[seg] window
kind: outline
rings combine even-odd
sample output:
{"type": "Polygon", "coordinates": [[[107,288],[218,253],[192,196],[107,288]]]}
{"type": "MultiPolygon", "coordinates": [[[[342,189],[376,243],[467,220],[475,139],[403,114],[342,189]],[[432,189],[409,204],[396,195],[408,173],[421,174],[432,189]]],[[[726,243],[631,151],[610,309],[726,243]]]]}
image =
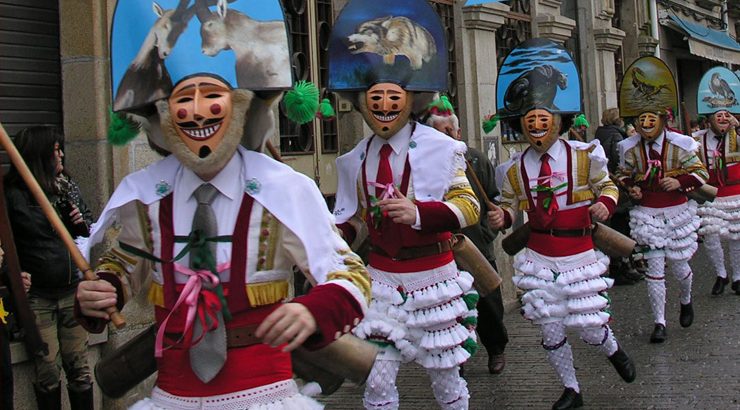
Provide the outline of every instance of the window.
{"type": "Polygon", "coordinates": [[[453,105],[456,109],[458,106],[457,79],[456,71],[457,69],[456,59],[455,34],[454,8],[452,0],[431,0],[430,3],[440,17],[447,37],[448,45],[448,70],[447,74],[448,86],[448,94],[453,105]]]}

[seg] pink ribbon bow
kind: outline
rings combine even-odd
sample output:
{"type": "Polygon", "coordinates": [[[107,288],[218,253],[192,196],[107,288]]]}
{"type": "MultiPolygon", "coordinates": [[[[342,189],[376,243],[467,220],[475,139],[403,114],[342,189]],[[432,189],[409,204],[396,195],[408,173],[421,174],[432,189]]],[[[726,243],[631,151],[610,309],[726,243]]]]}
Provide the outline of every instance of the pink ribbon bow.
{"type": "Polygon", "coordinates": [[[561,181],[566,181],[567,174],[565,172],[555,171],[550,174],[552,175],[546,176],[536,177],[530,178],[530,181],[535,181],[541,184],[548,182],[552,185],[553,183],[553,179],[557,179],[561,181]]]}
{"type": "Polygon", "coordinates": [[[395,198],[396,192],[395,187],[393,183],[383,184],[371,181],[366,184],[376,188],[382,188],[383,191],[379,200],[383,200],[388,199],[395,198]]]}
{"type": "MultiPolygon", "coordinates": [[[[183,330],[183,335],[187,334],[192,327],[197,312],[202,325],[203,332],[198,339],[192,344],[196,344],[204,336],[206,332],[217,327],[216,313],[221,309],[221,304],[217,296],[212,292],[201,292],[204,282],[214,287],[219,285],[220,281],[218,277],[208,270],[194,270],[175,263],[175,270],[180,273],[189,276],[188,280],[173,308],[161,324],[158,330],[155,343],[155,357],[161,358],[163,353],[163,347],[164,335],[168,321],[172,315],[180,306],[184,302],[188,307],[185,326],[183,330]],[[212,319],[210,328],[206,326],[206,315],[212,319]],[[199,301],[202,296],[204,300],[203,306],[199,306],[199,301]]],[[[222,272],[230,268],[230,261],[217,266],[217,271],[222,272]]]]}
{"type": "Polygon", "coordinates": [[[661,160],[648,160],[647,163],[647,169],[644,175],[644,179],[646,179],[647,181],[648,176],[653,168],[656,168],[658,173],[658,178],[661,178],[662,174],[662,165],[661,160]]]}

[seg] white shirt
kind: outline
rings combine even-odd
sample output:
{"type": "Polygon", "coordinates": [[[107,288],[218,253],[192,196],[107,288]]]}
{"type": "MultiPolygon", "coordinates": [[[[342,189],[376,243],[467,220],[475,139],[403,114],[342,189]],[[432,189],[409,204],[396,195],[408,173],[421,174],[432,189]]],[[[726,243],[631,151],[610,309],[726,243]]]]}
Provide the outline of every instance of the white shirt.
{"type": "MultiPolygon", "coordinates": [[[[653,145],[653,149],[657,152],[662,155],[662,151],[663,143],[665,136],[665,132],[663,132],[654,140],[655,144],[653,145]]],[[[651,143],[643,138],[643,142],[645,149],[645,151],[649,158],[649,152],[651,147],[651,143]]]]}
{"type": "MultiPolygon", "coordinates": [[[[197,202],[193,194],[198,187],[207,182],[212,184],[218,191],[211,205],[217,219],[219,236],[233,235],[237,217],[244,193],[245,182],[242,177],[240,156],[238,154],[233,156],[221,172],[210,181],[204,181],[191,170],[182,166],[176,175],[173,190],[173,225],[176,236],[188,236],[191,232],[193,216],[197,207],[197,202]]],[[[218,264],[231,260],[231,242],[216,242],[216,260],[218,264]]],[[[185,243],[174,243],[174,255],[178,254],[184,247],[185,243]]],[[[189,266],[189,253],[177,262],[184,266],[189,266]]]]}
{"type": "MultiPolygon", "coordinates": [[[[550,155],[549,163],[553,176],[550,181],[550,186],[554,187],[568,182],[566,142],[559,139],[545,152],[550,155]]],[[[533,190],[533,188],[545,181],[538,180],[542,163],[541,158],[543,154],[541,154],[532,148],[527,151],[523,157],[525,167],[529,180],[529,184],[533,200],[537,203],[537,199],[538,193],[533,190]]],[[[589,201],[583,201],[578,203],[567,205],[567,185],[555,191],[559,210],[578,208],[589,203],[589,201]]]]}
{"type": "MultiPolygon", "coordinates": [[[[376,135],[373,139],[367,151],[367,157],[365,165],[367,181],[374,182],[376,178],[378,170],[380,158],[380,151],[383,145],[389,143],[393,150],[389,156],[389,160],[393,173],[394,184],[399,185],[401,184],[412,132],[412,126],[410,122],[388,140],[386,140],[376,135]]],[[[368,188],[370,193],[374,192],[374,189],[368,188]]]]}

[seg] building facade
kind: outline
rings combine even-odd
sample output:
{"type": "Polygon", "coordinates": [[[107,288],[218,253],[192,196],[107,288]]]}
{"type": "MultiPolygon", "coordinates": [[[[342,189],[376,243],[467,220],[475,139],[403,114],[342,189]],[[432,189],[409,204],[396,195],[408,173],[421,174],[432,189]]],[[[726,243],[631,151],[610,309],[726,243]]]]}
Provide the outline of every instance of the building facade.
{"type": "MultiPolygon", "coordinates": [[[[571,52],[581,72],[583,108],[594,132],[604,109],[617,106],[618,87],[624,71],[638,56],[657,55],[666,61],[676,76],[682,108],[675,125],[682,130],[685,118],[694,118],[696,91],[702,72],[719,63],[740,71],[740,46],[736,41],[740,27],[740,0],[512,0],[465,7],[465,0],[430,0],[444,22],[450,41],[449,94],[458,111],[464,135],[470,145],[483,150],[496,165],[526,145],[514,131],[500,125],[487,136],[479,126],[486,115],[495,113],[495,90],[498,65],[513,47],[531,37],[545,37],[564,44],[571,52]]],[[[24,126],[46,124],[62,127],[67,138],[66,165],[80,183],[85,197],[95,212],[99,212],[117,184],[126,175],[158,159],[141,136],[125,148],[113,148],[105,141],[111,99],[109,69],[109,38],[115,0],[7,0],[0,3],[0,36],[0,120],[11,135],[24,126]]],[[[353,147],[369,130],[350,103],[326,92],[328,36],[335,18],[347,0],[284,0],[293,47],[291,61],[296,79],[313,80],[333,103],[338,115],[334,121],[316,121],[300,127],[285,120],[281,107],[275,111],[280,125],[271,141],[287,164],[313,178],[330,201],[336,189],[335,158],[353,147]]],[[[147,326],[152,314],[142,303],[126,307],[130,325],[124,330],[113,330],[103,338],[94,340],[93,357],[99,357],[147,326]]],[[[30,383],[33,368],[19,343],[13,347],[13,359],[16,364],[16,401],[18,409],[34,408],[30,383]]],[[[512,304],[517,300],[512,281],[511,259],[496,248],[503,277],[505,299],[512,304]]],[[[103,409],[123,408],[150,387],[144,385],[122,400],[110,400],[95,394],[103,409]]]]}

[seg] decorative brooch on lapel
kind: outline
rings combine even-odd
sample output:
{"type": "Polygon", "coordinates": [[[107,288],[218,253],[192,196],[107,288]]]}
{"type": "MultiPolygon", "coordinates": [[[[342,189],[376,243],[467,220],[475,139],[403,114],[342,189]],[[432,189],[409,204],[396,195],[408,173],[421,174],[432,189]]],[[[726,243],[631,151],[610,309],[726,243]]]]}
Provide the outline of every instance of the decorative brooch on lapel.
{"type": "Polygon", "coordinates": [[[253,178],[246,182],[245,186],[245,190],[248,194],[253,195],[255,195],[259,193],[261,189],[261,183],[255,178],[253,178]]]}
{"type": "Polygon", "coordinates": [[[169,194],[172,190],[172,188],[170,184],[163,180],[162,180],[157,184],[156,185],[156,193],[161,197],[163,197],[169,194]]]}

